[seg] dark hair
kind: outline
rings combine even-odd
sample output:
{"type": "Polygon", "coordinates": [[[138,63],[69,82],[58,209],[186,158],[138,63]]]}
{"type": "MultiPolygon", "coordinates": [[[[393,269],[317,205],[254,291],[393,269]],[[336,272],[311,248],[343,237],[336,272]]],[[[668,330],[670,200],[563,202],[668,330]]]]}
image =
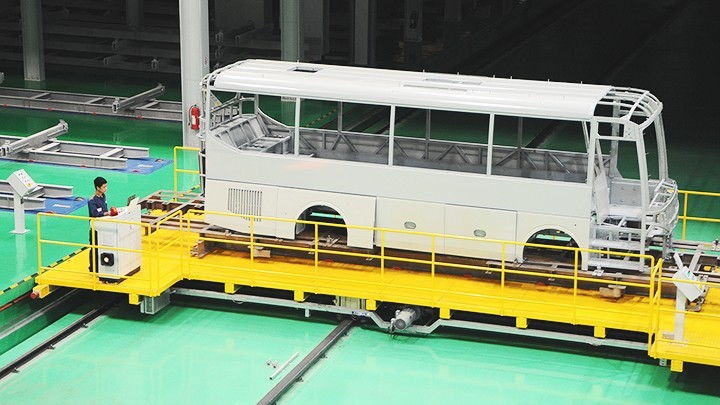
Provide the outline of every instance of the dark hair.
{"type": "Polygon", "coordinates": [[[101,177],[96,177],[94,180],[94,185],[96,189],[100,188],[101,187],[105,184],[107,184],[107,182],[105,178],[101,177]]]}

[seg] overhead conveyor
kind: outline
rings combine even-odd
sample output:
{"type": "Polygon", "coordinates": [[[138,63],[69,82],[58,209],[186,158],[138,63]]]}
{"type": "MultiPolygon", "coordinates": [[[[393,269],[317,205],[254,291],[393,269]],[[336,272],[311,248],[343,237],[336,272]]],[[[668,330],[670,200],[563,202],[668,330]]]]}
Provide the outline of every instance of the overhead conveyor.
{"type": "MultiPolygon", "coordinates": [[[[24,201],[26,210],[42,210],[46,208],[46,198],[71,198],[73,195],[73,186],[45,184],[38,184],[39,187],[30,193],[24,201]]],[[[0,208],[13,209],[13,189],[8,181],[4,180],[0,180],[0,208]]]]}
{"type": "Polygon", "coordinates": [[[60,124],[26,137],[0,135],[0,158],[6,159],[26,161],[110,169],[124,169],[128,167],[128,159],[149,158],[149,148],[91,143],[64,141],[59,141],[55,139],[69,130],[66,121],[60,120],[60,124]]]}
{"type": "Polygon", "coordinates": [[[182,106],[181,102],[163,101],[155,99],[164,93],[165,87],[160,83],[154,88],[130,97],[119,97],[40,90],[0,87],[0,106],[9,107],[26,108],[89,114],[173,121],[182,121],[182,106]]]}

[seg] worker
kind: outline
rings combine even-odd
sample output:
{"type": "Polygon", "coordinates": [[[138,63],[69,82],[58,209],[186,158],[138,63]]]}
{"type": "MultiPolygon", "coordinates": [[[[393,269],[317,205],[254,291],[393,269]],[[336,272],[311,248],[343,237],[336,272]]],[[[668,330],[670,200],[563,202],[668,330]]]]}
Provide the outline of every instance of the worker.
{"type": "MultiPolygon", "coordinates": [[[[94,179],[95,193],[88,201],[88,205],[89,217],[94,218],[111,215],[106,202],[107,180],[102,177],[97,177],[94,179]]],[[[93,272],[97,271],[98,262],[97,261],[97,249],[91,246],[89,258],[89,271],[93,272]]],[[[93,236],[93,228],[92,225],[89,234],[89,241],[90,245],[97,245],[97,231],[95,231],[93,236]]]]}

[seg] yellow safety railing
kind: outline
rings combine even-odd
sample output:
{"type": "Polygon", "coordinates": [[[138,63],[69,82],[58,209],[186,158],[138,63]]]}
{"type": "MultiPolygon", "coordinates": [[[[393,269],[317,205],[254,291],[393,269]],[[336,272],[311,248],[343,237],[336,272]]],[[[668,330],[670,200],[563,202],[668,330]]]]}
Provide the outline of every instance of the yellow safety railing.
{"type": "Polygon", "coordinates": [[[226,234],[217,236],[207,233],[199,236],[196,241],[240,246],[241,256],[250,260],[227,261],[223,263],[196,260],[189,264],[188,274],[197,279],[211,278],[221,270],[226,283],[231,283],[321,294],[328,294],[482,313],[593,326],[600,329],[609,328],[647,333],[648,354],[681,362],[686,361],[720,365],[720,342],[707,338],[720,332],[720,302],[714,301],[712,294],[720,285],[713,282],[696,282],[711,289],[703,311],[695,312],[675,309],[675,290],[671,276],[663,273],[663,260],[646,255],[571,247],[454,236],[406,230],[399,230],[245,215],[189,210],[183,230],[190,231],[190,221],[202,221],[207,214],[244,223],[245,235],[231,239],[226,234]],[[581,268],[582,257],[590,253],[625,257],[643,264],[647,280],[624,280],[593,276],[581,268]],[[571,253],[568,271],[554,273],[524,269],[513,262],[512,248],[549,249],[571,253]],[[319,227],[326,227],[373,232],[376,249],[360,250],[336,249],[324,239],[319,227]],[[439,247],[451,240],[471,242],[480,245],[497,245],[500,258],[486,262],[463,260],[441,254],[439,247]],[[271,222],[306,226],[308,240],[286,240],[282,244],[274,237],[268,237],[257,233],[258,226],[268,227],[271,222]],[[387,246],[386,241],[399,234],[425,239],[428,252],[414,252],[412,257],[400,256],[387,246]],[[618,300],[638,304],[597,307],[600,302],[613,299],[601,297],[597,289],[609,286],[634,290],[618,300]],[[305,270],[291,270],[289,265],[263,259],[259,249],[270,249],[281,252],[279,256],[293,256],[291,263],[303,263],[305,270]],[[495,283],[497,288],[472,289],[473,283],[450,283],[448,273],[459,275],[474,274],[473,278],[490,284],[495,283]],[[674,317],[680,312],[686,317],[685,331],[681,342],[676,339],[674,317]],[[533,288],[522,287],[523,295],[514,294],[512,285],[520,282],[541,285],[542,294],[532,294],[533,288]],[[410,269],[418,270],[410,283],[403,284],[403,277],[410,269]],[[356,273],[335,270],[354,268],[356,273]],[[369,270],[374,262],[377,270],[369,270]],[[549,280],[556,284],[548,288],[549,280]]]}
{"type": "MultiPolygon", "coordinates": [[[[157,231],[168,221],[175,219],[181,224],[183,212],[178,211],[160,221],[153,227],[146,223],[129,221],[111,218],[93,218],[78,216],[47,213],[38,213],[37,218],[38,274],[41,275],[47,271],[52,270],[68,274],[91,275],[90,288],[97,291],[103,283],[103,279],[115,282],[119,285],[128,286],[127,279],[133,279],[134,289],[152,292],[146,295],[156,295],[160,293],[160,281],[162,277],[174,271],[181,272],[174,267],[184,265],[184,259],[174,254],[166,260],[161,261],[163,253],[170,247],[181,242],[182,236],[168,237],[157,231]],[[141,261],[140,271],[129,275],[121,275],[105,274],[98,271],[98,260],[82,260],[78,266],[70,266],[66,260],[60,267],[57,261],[49,265],[43,265],[45,253],[48,246],[59,247],[65,247],[64,253],[75,255],[87,249],[89,255],[95,249],[96,258],[100,258],[97,249],[119,252],[135,253],[140,255],[141,261]],[[150,238],[138,249],[102,245],[96,239],[96,225],[97,221],[111,221],[116,224],[140,227],[138,231],[150,238]],[[68,241],[67,234],[61,230],[78,228],[90,229],[88,241],[68,241]],[[47,221],[53,221],[52,229],[59,233],[58,237],[46,236],[50,231],[43,224],[47,221]],[[173,266],[179,259],[180,263],[173,266]]],[[[63,255],[53,251],[51,260],[56,260],[63,255]]]]}
{"type": "MultiPolygon", "coordinates": [[[[137,223],[146,236],[140,250],[104,247],[93,241],[87,243],[48,237],[41,223],[47,219],[55,221],[72,221],[75,227],[95,229],[95,222],[106,219],[39,213],[37,222],[39,274],[49,269],[88,274],[87,269],[43,264],[44,246],[65,247],[76,251],[93,248],[140,253],[144,259],[141,271],[131,276],[120,276],[124,285],[131,279],[142,283],[147,295],[161,294],[168,277],[203,280],[287,290],[306,293],[326,294],[433,307],[448,310],[458,310],[592,326],[600,328],[620,329],[648,333],[648,353],[654,357],[692,361],[695,352],[704,352],[708,363],[720,365],[720,344],[697,332],[699,327],[709,325],[720,334],[720,303],[711,299],[720,284],[712,282],[698,282],[711,290],[701,312],[675,309],[674,301],[674,281],[662,273],[663,261],[650,255],[447,235],[409,230],[402,230],[205,211],[192,209],[184,213],[179,210],[152,225],[137,223]],[[646,281],[624,279],[608,274],[598,277],[582,269],[583,258],[592,253],[624,258],[638,263],[638,270],[649,276],[646,281]],[[565,270],[536,271],[514,262],[521,248],[564,252],[566,256],[565,270]],[[239,246],[240,256],[249,260],[213,261],[191,258],[192,248],[214,243],[239,246]],[[325,238],[325,227],[339,229],[346,237],[352,232],[372,233],[374,249],[354,249],[325,238]],[[204,223],[208,215],[245,226],[244,235],[216,234],[207,230],[199,234],[192,230],[195,223],[204,223]],[[265,230],[271,224],[305,228],[307,239],[280,240],[265,230]],[[452,244],[490,252],[490,260],[470,260],[445,251],[452,244]],[[410,255],[399,255],[390,242],[399,238],[412,238],[419,248],[410,255]],[[633,290],[622,298],[601,297],[598,291],[600,287],[633,290]],[[265,248],[282,254],[284,265],[265,260],[261,253],[265,248]],[[598,310],[599,303],[613,299],[637,302],[634,306],[604,306],[598,310]],[[685,332],[680,340],[676,334],[674,318],[681,315],[685,317],[685,332]],[[489,288],[478,289],[474,283],[456,283],[459,275],[484,282],[489,288]],[[523,287],[521,296],[514,287],[519,282],[534,284],[544,294],[533,294],[534,288],[523,287]],[[181,232],[163,232],[164,227],[171,227],[181,232]],[[407,282],[409,271],[413,271],[413,282],[407,282]]],[[[687,216],[687,196],[696,194],[717,197],[719,193],[680,192],[686,195],[682,221],[720,222],[709,218],[687,216]]],[[[100,289],[100,277],[94,269],[90,289],[100,289]]],[[[208,248],[203,254],[213,254],[208,248]]]]}
{"type": "MultiPolygon", "coordinates": [[[[712,281],[696,281],[672,279],[659,273],[653,275],[658,287],[656,294],[652,297],[653,315],[652,326],[650,334],[650,343],[648,352],[651,357],[702,363],[716,366],[720,366],[720,343],[717,339],[720,328],[720,312],[717,307],[719,303],[713,294],[720,288],[720,283],[712,281]],[[680,284],[700,286],[708,291],[703,303],[689,303],[682,299],[679,309],[675,300],[665,300],[670,302],[662,302],[659,292],[663,285],[680,284]]],[[[678,366],[674,371],[682,371],[682,366],[678,366]]]]}
{"type": "Polygon", "coordinates": [[[174,198],[177,198],[181,193],[178,189],[178,174],[180,173],[196,175],[198,176],[198,181],[196,187],[198,187],[200,183],[199,178],[200,173],[199,169],[194,169],[178,168],[178,151],[199,152],[200,148],[190,147],[175,146],[173,149],[173,188],[174,198]]]}
{"type": "MultiPolygon", "coordinates": [[[[683,204],[682,215],[677,216],[682,222],[682,226],[681,239],[685,240],[687,231],[687,222],[700,222],[720,224],[720,219],[714,218],[694,216],[688,215],[689,204],[690,196],[702,196],[707,197],[720,198],[720,193],[712,192],[691,191],[683,190],[678,190],[678,194],[683,195],[683,204]]],[[[713,206],[717,207],[720,206],[720,201],[715,200],[713,206]]]]}
{"type": "MultiPolygon", "coordinates": [[[[589,285],[600,287],[611,284],[620,288],[632,288],[640,291],[643,296],[652,297],[655,293],[655,284],[593,277],[581,270],[581,255],[591,253],[607,254],[607,251],[446,235],[406,230],[398,230],[298,220],[190,210],[184,219],[188,222],[191,213],[201,221],[203,215],[216,215],[246,221],[249,236],[232,240],[222,236],[200,235],[198,242],[246,246],[249,263],[220,264],[200,261],[193,262],[188,272],[201,279],[213,269],[221,270],[242,280],[242,284],[287,289],[297,289],[305,292],[327,294],[332,292],[319,286],[334,282],[349,296],[395,301],[403,295],[425,296],[416,304],[497,314],[503,316],[520,316],[579,324],[592,324],[590,313],[598,310],[587,299],[589,285]],[[507,259],[505,254],[512,245],[570,252],[573,256],[572,274],[549,274],[545,272],[509,268],[513,258],[507,259]],[[499,265],[475,264],[440,256],[436,248],[436,244],[453,240],[485,245],[500,246],[501,256],[499,265]],[[378,251],[335,250],[320,239],[319,226],[360,230],[374,232],[378,251]],[[479,293],[470,291],[455,291],[446,287],[438,279],[445,276],[438,273],[440,268],[445,272],[475,273],[499,279],[500,286],[496,294],[479,293]],[[313,228],[313,240],[288,244],[274,243],[275,238],[264,238],[254,232],[258,223],[266,224],[273,221],[278,223],[289,222],[313,228]],[[558,301],[516,297],[508,293],[507,284],[521,280],[546,284],[549,278],[556,282],[562,280],[567,287],[562,292],[566,298],[558,301]],[[306,264],[313,267],[312,272],[293,272],[283,270],[284,266],[264,267],[258,264],[258,249],[280,250],[294,256],[307,257],[306,264]],[[379,262],[379,277],[353,278],[344,278],[343,274],[321,271],[321,257],[349,263],[379,262]],[[409,257],[390,254],[385,242],[389,236],[397,234],[429,239],[430,252],[417,253],[409,257]],[[399,266],[414,267],[428,272],[426,282],[409,285],[396,285],[391,276],[403,271],[399,266]],[[482,304],[467,304],[466,297],[481,300],[482,304]],[[516,310],[519,304],[525,304],[523,311],[516,310]],[[266,284],[258,283],[262,277],[266,284]],[[545,310],[533,310],[541,307],[545,310]],[[271,276],[274,280],[268,283],[271,276]]],[[[620,307],[603,311],[635,319],[632,330],[646,332],[651,329],[651,304],[648,299],[644,309],[625,310],[620,307]]],[[[619,252],[612,255],[627,257],[643,263],[650,272],[658,272],[662,265],[653,256],[619,252]]],[[[187,223],[182,229],[191,229],[187,223]]]]}

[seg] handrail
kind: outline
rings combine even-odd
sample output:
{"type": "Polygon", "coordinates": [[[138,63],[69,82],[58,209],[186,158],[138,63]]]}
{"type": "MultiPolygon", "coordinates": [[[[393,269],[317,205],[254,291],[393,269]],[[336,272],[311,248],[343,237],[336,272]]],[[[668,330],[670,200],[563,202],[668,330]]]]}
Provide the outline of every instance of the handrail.
{"type": "Polygon", "coordinates": [[[200,153],[200,149],[196,147],[175,146],[173,149],[173,198],[176,199],[179,194],[178,189],[178,173],[184,173],[191,174],[200,175],[200,170],[183,169],[179,169],[178,166],[177,152],[180,150],[185,151],[196,152],[200,153]]]}
{"type": "MultiPolygon", "coordinates": [[[[592,278],[580,274],[580,253],[585,252],[608,253],[603,250],[587,249],[511,241],[489,240],[469,237],[455,236],[408,230],[397,230],[373,227],[338,224],[322,223],[323,226],[372,230],[379,233],[379,252],[358,252],[337,250],[327,247],[322,247],[316,230],[320,223],[311,221],[196,210],[190,209],[187,213],[188,224],[191,213],[196,215],[196,220],[202,221],[202,215],[211,214],[245,219],[249,221],[251,228],[246,240],[230,240],[210,235],[200,236],[199,241],[218,242],[250,247],[250,263],[236,267],[228,265],[216,265],[212,263],[204,263],[203,267],[211,268],[243,270],[242,277],[247,277],[253,286],[259,275],[284,275],[283,270],[262,269],[254,260],[254,250],[258,247],[308,253],[312,258],[314,271],[307,273],[286,273],[287,277],[307,292],[317,292],[318,283],[325,281],[343,281],[331,273],[319,273],[319,254],[380,260],[380,279],[375,281],[371,279],[352,279],[355,288],[370,288],[382,290],[390,285],[383,275],[396,270],[385,267],[388,261],[427,266],[429,279],[438,278],[437,267],[461,269],[490,273],[498,273],[500,277],[500,290],[497,296],[446,290],[431,283],[429,287],[421,285],[401,286],[405,289],[419,291],[427,295],[432,307],[436,304],[436,296],[444,295],[445,305],[451,300],[450,296],[471,296],[480,299],[489,299],[498,300],[498,312],[501,316],[516,313],[508,312],[510,303],[530,303],[548,305],[571,313],[555,315],[574,324],[588,317],[581,318],[578,311],[593,311],[594,307],[579,304],[579,283],[595,283],[599,286],[609,284],[646,289],[651,298],[654,294],[654,283],[646,284],[638,282],[592,278]],[[507,269],[506,246],[518,245],[574,252],[573,267],[573,275],[555,274],[519,269],[507,269]],[[436,254],[436,238],[468,240],[483,244],[500,243],[502,253],[499,268],[440,260],[436,254]],[[551,302],[514,298],[505,294],[507,278],[511,275],[537,278],[544,282],[549,276],[555,279],[572,281],[572,288],[567,292],[573,296],[571,303],[551,302]],[[314,240],[306,245],[282,245],[276,243],[256,240],[253,223],[257,220],[299,223],[313,226],[314,240]],[[411,258],[388,255],[385,248],[385,233],[395,233],[424,236],[430,239],[431,252],[424,252],[429,258],[411,258]]],[[[619,255],[638,258],[647,262],[652,272],[657,273],[661,267],[662,260],[657,260],[651,255],[618,252],[619,255]]],[[[618,310],[617,314],[637,315],[637,308],[632,311],[618,310]]],[[[648,305],[647,316],[650,320],[652,306],[648,305]]],[[[649,322],[642,330],[648,330],[650,326],[649,322]]],[[[533,312],[526,308],[527,313],[533,312]]]]}
{"type": "MultiPolygon", "coordinates": [[[[112,277],[121,280],[132,279],[147,282],[148,287],[153,291],[157,291],[160,285],[160,267],[159,257],[160,253],[181,239],[181,235],[162,242],[159,238],[154,240],[150,244],[137,249],[99,245],[93,235],[91,243],[71,242],[46,238],[42,223],[44,218],[51,217],[55,219],[63,219],[89,222],[91,230],[95,230],[95,221],[110,220],[115,223],[139,226],[144,234],[150,235],[153,227],[146,223],[107,218],[95,218],[82,216],[47,213],[38,213],[37,218],[38,242],[38,275],[50,269],[63,271],[84,273],[84,270],[70,269],[59,269],[53,265],[44,266],[42,261],[44,245],[64,246],[81,248],[112,250],[110,251],[137,253],[143,257],[147,255],[156,259],[145,262],[150,265],[146,272],[142,272],[131,275],[113,275],[112,277]]],[[[100,273],[98,273],[97,268],[93,268],[91,273],[93,276],[91,285],[93,290],[97,290],[100,283],[100,273]]],[[[182,218],[182,211],[178,211],[156,223],[155,232],[166,222],[176,217],[182,218]]]]}
{"type": "Polygon", "coordinates": [[[716,223],[720,223],[720,219],[702,217],[688,216],[688,212],[689,198],[692,195],[701,196],[716,197],[720,197],[720,193],[716,192],[688,191],[690,190],[677,190],[678,194],[684,194],[683,214],[677,217],[682,220],[682,228],[681,239],[686,240],[687,222],[690,221],[703,222],[716,223]]]}
{"type": "MultiPolygon", "coordinates": [[[[150,226],[141,222],[128,221],[119,219],[99,218],[71,215],[58,214],[41,212],[37,214],[36,220],[38,233],[37,244],[38,242],[38,274],[41,274],[50,269],[56,269],[52,266],[43,266],[42,261],[43,253],[42,255],[43,245],[67,246],[72,247],[95,249],[101,248],[107,250],[122,252],[127,252],[143,254],[148,251],[143,249],[133,249],[118,247],[99,245],[95,239],[94,231],[90,234],[92,239],[90,243],[70,242],[43,238],[42,225],[43,218],[50,217],[61,219],[66,219],[75,221],[88,222],[91,232],[95,230],[95,221],[110,220],[115,223],[134,225],[144,229],[149,230],[150,226]]],[[[100,278],[96,263],[91,270],[93,277],[92,288],[96,289],[100,282],[100,278]]],[[[113,276],[113,278],[124,279],[129,277],[124,275],[122,276],[113,276]]],[[[136,279],[144,280],[145,278],[138,276],[136,279]]],[[[66,270],[76,272],[76,270],[66,270]]]]}
{"type": "MultiPolygon", "coordinates": [[[[364,298],[363,294],[372,293],[372,298],[381,301],[386,297],[397,297],[397,289],[414,294],[422,305],[461,308],[505,316],[530,317],[537,316],[573,324],[590,324],[594,321],[587,315],[596,309],[586,299],[587,291],[580,288],[580,284],[613,285],[631,287],[647,291],[647,297],[642,300],[642,306],[629,309],[620,306],[605,311],[610,313],[628,316],[629,329],[647,333],[648,354],[654,357],[667,355],[668,351],[662,345],[678,343],[671,338],[662,336],[662,329],[667,327],[667,314],[681,313],[668,305],[672,300],[662,298],[663,283],[678,282],[662,275],[663,260],[647,254],[616,252],[611,253],[642,261],[648,270],[649,278],[648,283],[591,277],[581,269],[581,255],[587,253],[609,253],[604,250],[448,235],[410,230],[336,224],[191,209],[186,212],[179,210],[165,217],[153,226],[141,224],[150,238],[139,252],[150,257],[148,271],[131,277],[147,282],[152,291],[159,290],[161,277],[167,270],[160,266],[160,257],[172,246],[182,245],[181,253],[174,256],[184,278],[197,277],[205,269],[226,269],[243,283],[253,284],[270,276],[281,275],[283,288],[301,291],[328,293],[322,287],[328,282],[343,281],[347,286],[343,293],[364,298]],[[520,268],[508,268],[508,250],[512,245],[573,252],[572,267],[566,274],[552,274],[520,268]],[[249,262],[227,265],[190,261],[190,250],[186,244],[192,240],[232,244],[249,247],[249,262]],[[470,241],[483,246],[498,245],[499,264],[495,266],[468,263],[439,255],[437,251],[442,241],[452,240],[470,241]],[[378,250],[362,251],[337,250],[320,240],[319,225],[330,227],[373,231],[378,250]],[[204,220],[204,215],[219,215],[249,220],[249,234],[242,240],[230,240],[210,235],[190,236],[192,223],[204,220]],[[313,240],[291,245],[282,245],[269,238],[258,239],[256,224],[257,220],[295,223],[312,226],[313,240]],[[256,260],[256,248],[280,249],[297,252],[306,252],[314,271],[291,271],[281,268],[266,267],[261,260],[256,260]],[[493,279],[499,280],[499,289],[478,293],[470,289],[454,288],[440,281],[446,276],[438,272],[438,268],[462,270],[456,273],[494,273],[493,279]],[[380,262],[378,277],[349,278],[341,273],[327,272],[320,261],[328,256],[353,258],[353,263],[362,258],[380,262]],[[567,299],[549,301],[544,297],[519,296],[513,295],[508,285],[519,278],[546,283],[549,278],[565,281],[560,292],[567,295],[567,299]],[[430,250],[417,257],[402,257],[392,254],[386,248],[386,235],[392,233],[418,236],[424,238],[430,250]],[[396,285],[393,281],[400,270],[392,267],[406,263],[415,268],[427,269],[427,282],[410,285],[396,285]],[[180,222],[180,233],[176,235],[160,232],[164,224],[175,219],[180,222]]],[[[38,240],[38,273],[43,273],[53,266],[42,266],[43,244],[76,247],[100,247],[95,243],[88,244],[49,239],[40,222],[48,216],[87,221],[93,226],[97,219],[77,216],[40,213],[37,220],[38,240]]],[[[685,212],[689,195],[701,195],[719,197],[720,193],[693,192],[677,190],[685,196],[685,212]]],[[[684,312],[690,317],[701,317],[720,322],[720,315],[684,312]]],[[[702,341],[682,342],[690,348],[716,347],[702,341]]],[[[720,284],[704,282],[687,282],[719,288],[720,284]]],[[[96,289],[99,282],[96,273],[91,288],[96,289]]],[[[102,247],[119,251],[134,251],[138,250],[102,247]]],[[[687,222],[693,218],[684,214],[682,219],[687,222]]],[[[114,220],[123,223],[139,224],[134,222],[114,220]]],[[[709,218],[707,222],[720,222],[709,218]]]]}

